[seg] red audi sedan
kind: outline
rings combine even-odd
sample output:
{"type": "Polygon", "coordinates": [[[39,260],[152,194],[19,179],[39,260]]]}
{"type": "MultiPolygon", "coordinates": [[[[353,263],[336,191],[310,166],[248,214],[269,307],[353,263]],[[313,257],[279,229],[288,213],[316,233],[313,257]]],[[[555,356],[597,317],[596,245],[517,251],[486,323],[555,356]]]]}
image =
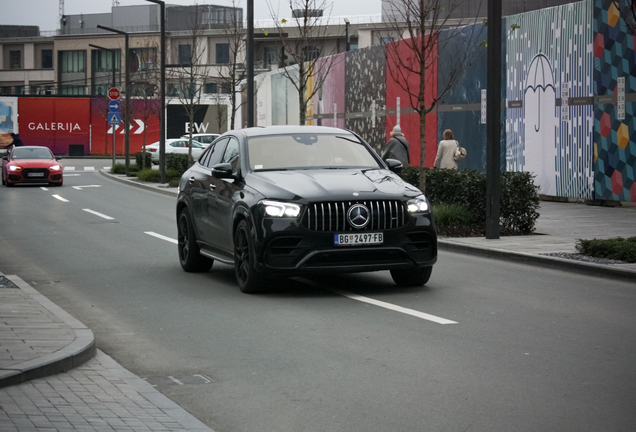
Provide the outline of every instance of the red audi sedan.
{"type": "Polygon", "coordinates": [[[2,184],[8,187],[18,184],[41,183],[47,183],[54,186],[63,186],[63,166],[58,161],[62,158],[54,156],[49,148],[41,146],[19,146],[10,150],[8,154],[3,157],[2,164],[2,184]]]}

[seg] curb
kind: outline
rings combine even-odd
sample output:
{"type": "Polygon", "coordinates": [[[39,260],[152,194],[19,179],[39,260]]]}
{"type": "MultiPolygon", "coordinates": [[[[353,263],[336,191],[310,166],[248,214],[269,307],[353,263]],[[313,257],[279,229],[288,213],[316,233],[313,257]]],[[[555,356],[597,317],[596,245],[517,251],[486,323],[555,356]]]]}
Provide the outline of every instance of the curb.
{"type": "Polygon", "coordinates": [[[82,364],[96,355],[96,347],[93,332],[76,319],[56,305],[43,295],[17,276],[4,275],[0,273],[42,306],[55,315],[73,330],[75,334],[75,340],[56,352],[44,355],[15,365],[9,368],[0,369],[0,388],[19,384],[27,381],[68,371],[82,364]]]}
{"type": "Polygon", "coordinates": [[[628,269],[613,268],[606,265],[598,264],[566,259],[557,257],[550,257],[494,248],[486,248],[475,246],[464,245],[441,239],[438,239],[438,248],[446,251],[497,259],[518,262],[531,265],[567,271],[594,276],[602,276],[626,282],[636,283],[636,271],[628,269]]]}
{"type": "Polygon", "coordinates": [[[104,170],[100,168],[99,173],[103,176],[118,182],[159,193],[166,195],[172,196],[176,196],[177,192],[175,188],[171,188],[159,186],[156,184],[149,184],[141,183],[138,181],[132,180],[125,177],[121,177],[108,173],[104,170]]]}

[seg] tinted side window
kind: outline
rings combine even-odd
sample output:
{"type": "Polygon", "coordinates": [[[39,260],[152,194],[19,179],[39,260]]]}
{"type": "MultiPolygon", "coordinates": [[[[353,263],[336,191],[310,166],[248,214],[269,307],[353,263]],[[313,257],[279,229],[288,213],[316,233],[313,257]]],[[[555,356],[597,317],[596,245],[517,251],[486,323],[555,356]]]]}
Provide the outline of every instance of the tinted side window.
{"type": "Polygon", "coordinates": [[[224,154],[222,162],[225,163],[231,163],[233,172],[236,173],[238,169],[239,163],[239,143],[236,138],[232,137],[229,141],[224,154]]]}
{"type": "Polygon", "coordinates": [[[211,168],[222,161],[222,157],[228,141],[228,138],[221,138],[217,142],[210,145],[211,148],[209,152],[209,157],[206,161],[205,165],[209,168],[211,168]]]}

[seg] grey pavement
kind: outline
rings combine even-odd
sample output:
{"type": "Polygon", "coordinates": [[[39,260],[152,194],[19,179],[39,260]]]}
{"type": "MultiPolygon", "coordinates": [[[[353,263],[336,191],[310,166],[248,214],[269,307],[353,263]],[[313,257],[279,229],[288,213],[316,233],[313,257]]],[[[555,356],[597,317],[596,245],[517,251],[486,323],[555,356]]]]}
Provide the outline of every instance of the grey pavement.
{"type": "MultiPolygon", "coordinates": [[[[150,384],[122,367],[107,355],[96,348],[93,333],[81,323],[51,302],[19,277],[0,273],[0,431],[200,431],[212,430],[159,392],[150,384]]],[[[472,238],[439,238],[440,249],[501,259],[520,261],[529,264],[636,282],[636,264],[597,264],[550,256],[545,253],[574,253],[577,239],[624,237],[636,236],[636,206],[605,207],[582,204],[542,201],[535,236],[505,236],[498,239],[472,238]]],[[[176,197],[177,189],[161,185],[141,182],[134,178],[110,174],[100,169],[101,174],[117,181],[176,197]]]]}

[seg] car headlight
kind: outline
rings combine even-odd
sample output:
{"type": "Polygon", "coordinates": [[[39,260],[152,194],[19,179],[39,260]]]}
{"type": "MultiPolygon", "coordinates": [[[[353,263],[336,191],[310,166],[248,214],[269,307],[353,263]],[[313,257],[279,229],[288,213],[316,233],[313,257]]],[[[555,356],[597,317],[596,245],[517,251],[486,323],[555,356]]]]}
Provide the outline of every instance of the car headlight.
{"type": "Polygon", "coordinates": [[[407,203],[407,208],[410,213],[414,213],[427,212],[431,209],[428,202],[424,195],[421,195],[413,199],[410,199],[407,203]]]}
{"type": "Polygon", "coordinates": [[[60,170],[61,168],[61,166],[59,165],[54,165],[49,167],[49,170],[54,171],[60,170]]]}
{"type": "Polygon", "coordinates": [[[18,171],[22,170],[22,167],[18,166],[15,166],[11,165],[13,166],[8,166],[8,170],[11,171],[18,171]]]}
{"type": "Polygon", "coordinates": [[[295,204],[272,201],[261,201],[261,205],[264,206],[265,214],[272,217],[297,217],[300,212],[300,206],[295,204]]]}

